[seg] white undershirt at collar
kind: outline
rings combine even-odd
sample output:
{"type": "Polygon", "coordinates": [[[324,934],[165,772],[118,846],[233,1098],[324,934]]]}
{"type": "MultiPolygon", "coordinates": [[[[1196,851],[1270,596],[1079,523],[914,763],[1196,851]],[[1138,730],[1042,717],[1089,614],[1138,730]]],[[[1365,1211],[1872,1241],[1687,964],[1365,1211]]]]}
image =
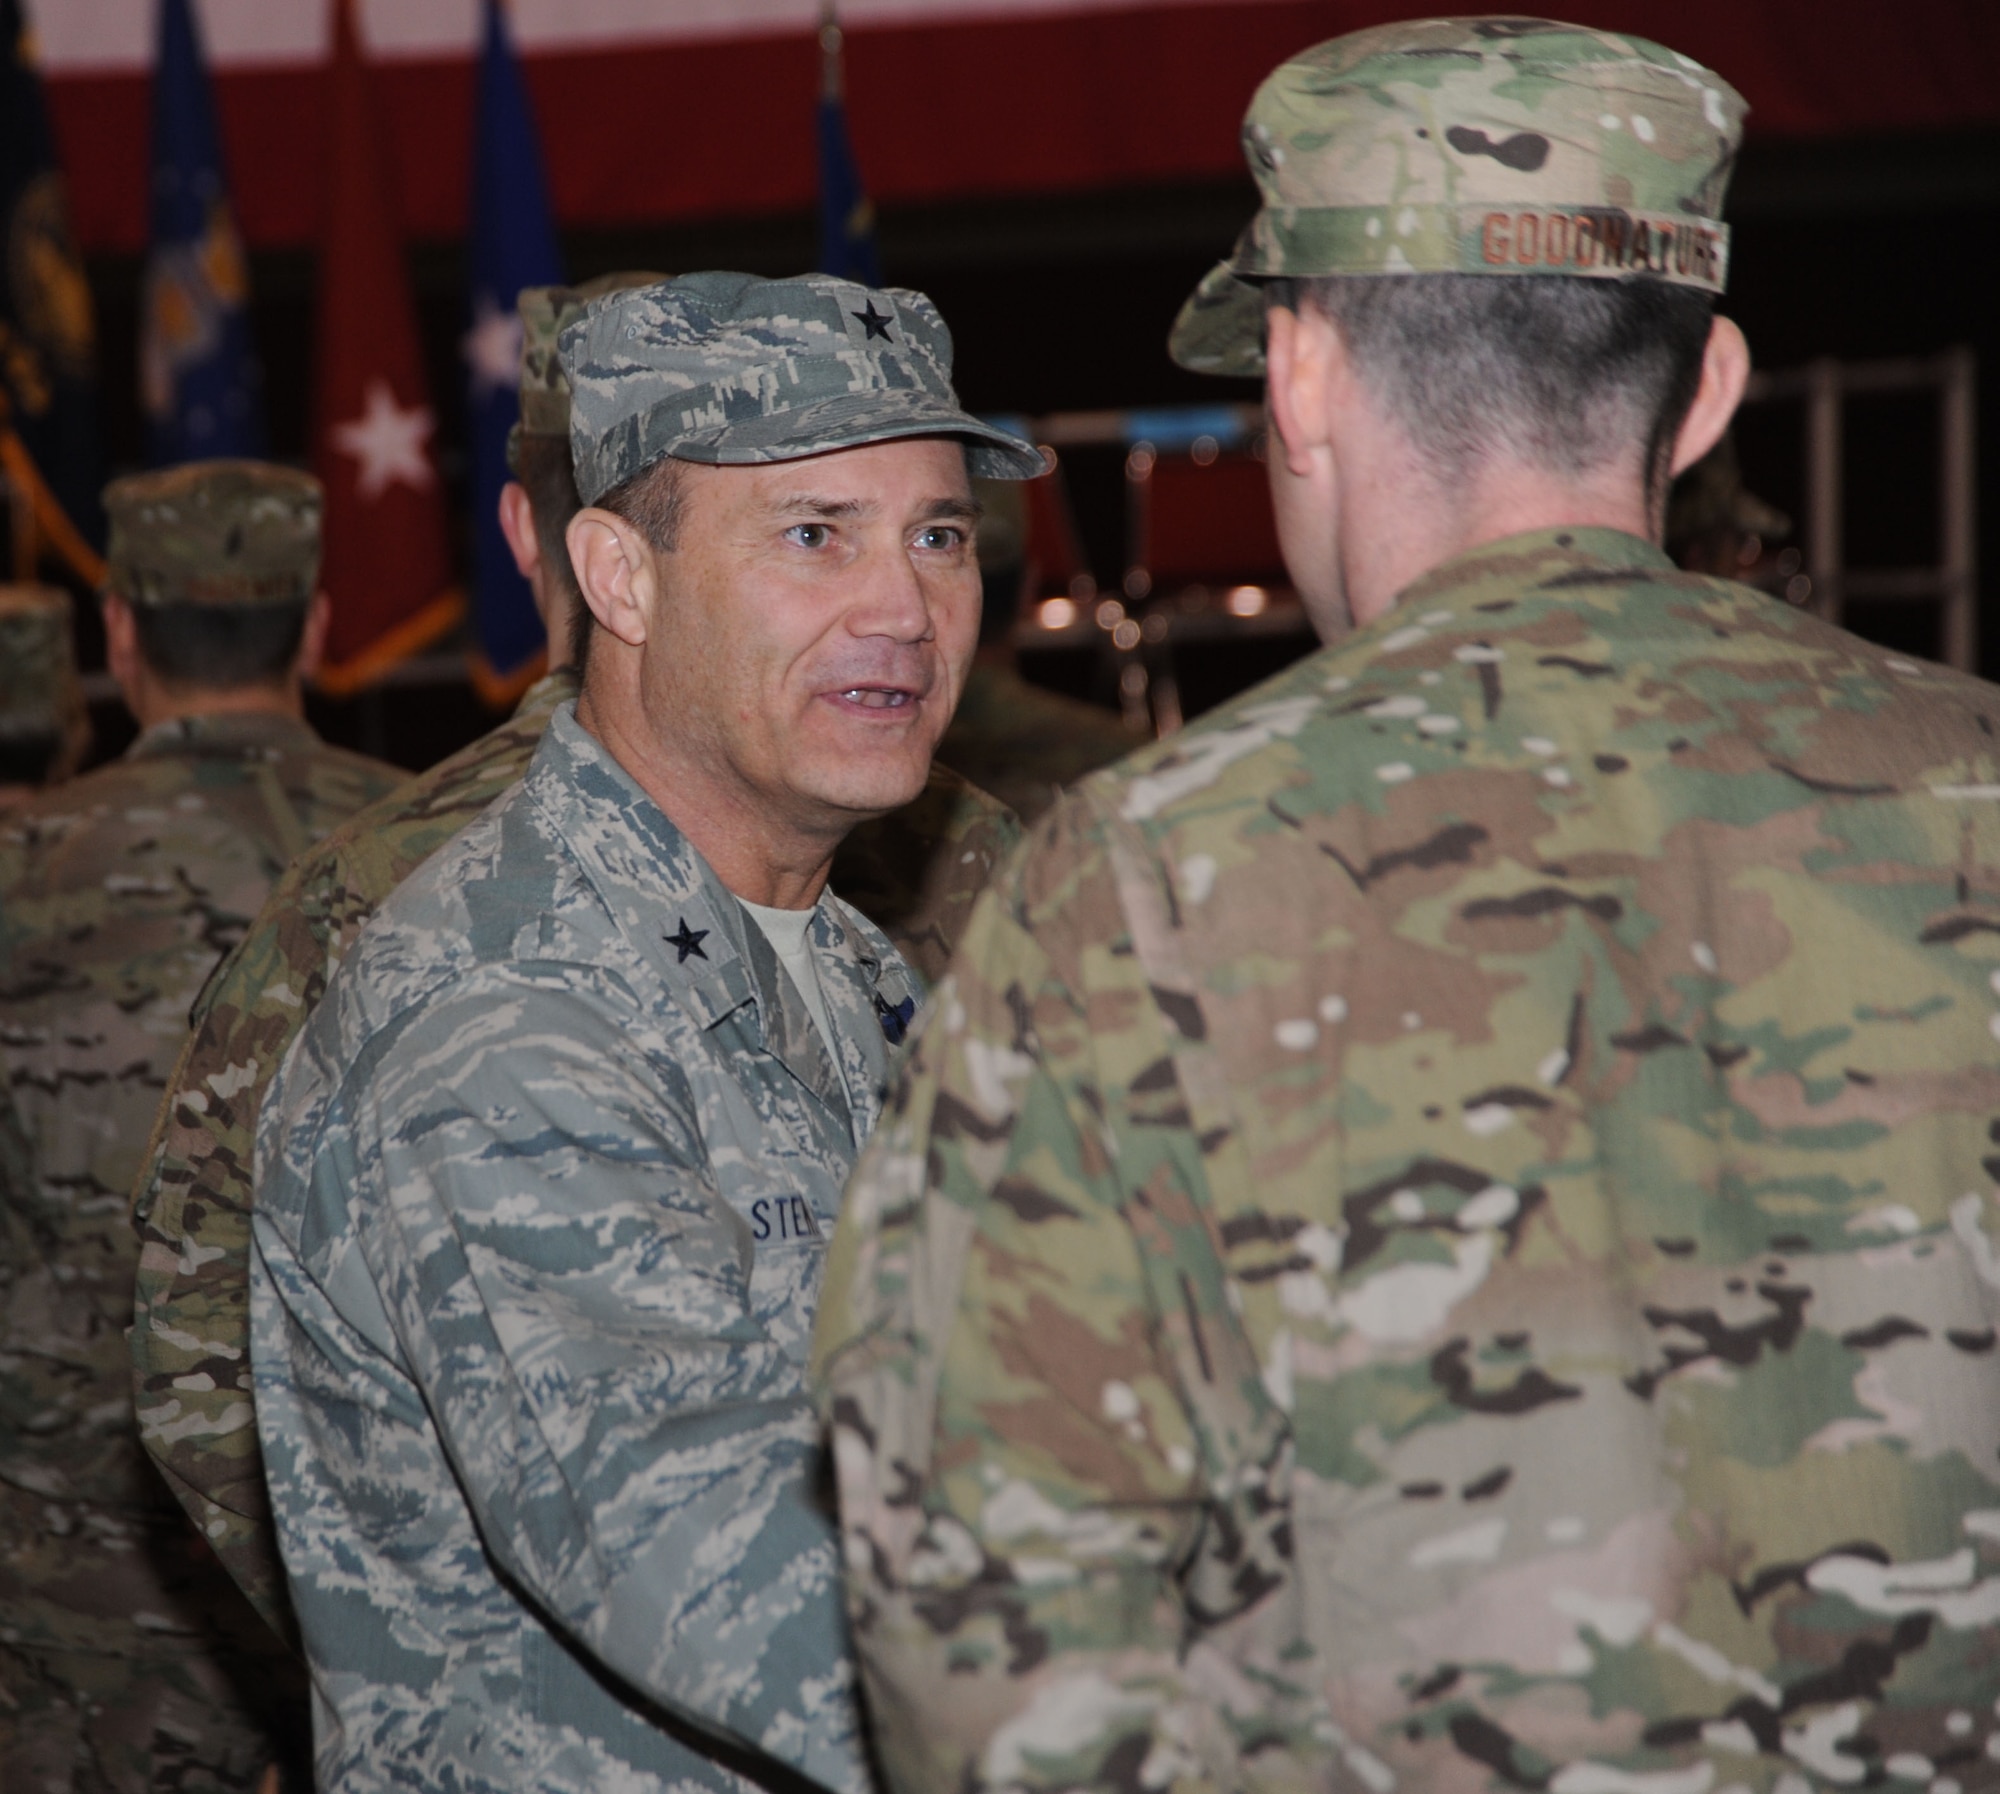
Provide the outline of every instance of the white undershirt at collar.
{"type": "Polygon", "coordinates": [[[801,996],[829,1054],[838,1061],[830,1018],[813,956],[809,932],[815,909],[791,910],[758,905],[738,897],[739,904],[762,931],[801,996]]]}

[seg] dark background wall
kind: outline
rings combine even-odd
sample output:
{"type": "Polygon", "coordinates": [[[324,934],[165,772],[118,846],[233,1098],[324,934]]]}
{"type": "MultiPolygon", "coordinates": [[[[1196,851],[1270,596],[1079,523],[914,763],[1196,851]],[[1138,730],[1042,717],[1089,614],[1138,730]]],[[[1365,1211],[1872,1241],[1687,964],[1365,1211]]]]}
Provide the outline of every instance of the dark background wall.
{"type": "MultiPolygon", "coordinates": [[[[1761,365],[1783,369],[1823,355],[1858,358],[1928,355],[1964,343],[1980,356],[1981,562],[2000,586],[2000,131],[1747,145],[1728,211],[1737,229],[1728,310],[1744,325],[1761,365]]],[[[1167,361],[1164,335],[1182,299],[1255,208],[1248,178],[1043,198],[884,208],[879,230],[886,278],[930,292],[957,336],[960,393],[977,410],[1025,412],[1254,398],[1254,386],[1192,377],[1167,361]]],[[[1918,564],[1937,556],[1935,423],[1924,403],[1883,399],[1857,403],[1847,436],[1848,558],[1853,566],[1918,564]]],[[[571,278],[622,268],[732,267],[777,275],[812,265],[815,221],[789,214],[565,236],[571,278]]],[[[307,453],[315,258],[303,250],[252,253],[255,318],[266,374],[274,453],[301,460],[307,453]]],[[[458,243],[417,243],[411,250],[446,480],[462,506],[464,260],[458,243]]],[[[419,766],[468,738],[491,721],[466,690],[397,688],[319,713],[329,732],[419,766]]],[[[89,264],[99,317],[108,446],[117,468],[140,462],[135,370],[140,262],[136,256],[96,255],[89,264]]],[[[1741,438],[1748,483],[1797,518],[1803,505],[1797,414],[1775,406],[1746,420],[1741,438]]],[[[1114,458],[1094,474],[1079,461],[1071,473],[1079,520],[1101,582],[1116,584],[1123,503],[1114,458]]],[[[1939,651],[1930,615],[1920,607],[1874,608],[1851,617],[1862,629],[1921,654],[1939,651]]],[[[2000,604],[1988,597],[1983,633],[1985,670],[2000,672],[2000,604]]],[[[107,706],[99,727],[108,748],[123,737],[107,706]]]]}

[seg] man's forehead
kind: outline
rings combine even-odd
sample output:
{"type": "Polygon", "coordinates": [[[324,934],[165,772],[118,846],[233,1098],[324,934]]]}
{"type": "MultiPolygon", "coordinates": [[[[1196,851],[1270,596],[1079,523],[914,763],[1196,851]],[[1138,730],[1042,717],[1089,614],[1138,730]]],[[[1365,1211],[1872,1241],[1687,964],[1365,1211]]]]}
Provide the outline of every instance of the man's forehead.
{"type": "Polygon", "coordinates": [[[771,463],[716,467],[688,463],[705,481],[728,480],[748,504],[775,509],[794,506],[917,505],[946,504],[974,513],[978,510],[962,444],[949,437],[912,437],[771,463]]]}

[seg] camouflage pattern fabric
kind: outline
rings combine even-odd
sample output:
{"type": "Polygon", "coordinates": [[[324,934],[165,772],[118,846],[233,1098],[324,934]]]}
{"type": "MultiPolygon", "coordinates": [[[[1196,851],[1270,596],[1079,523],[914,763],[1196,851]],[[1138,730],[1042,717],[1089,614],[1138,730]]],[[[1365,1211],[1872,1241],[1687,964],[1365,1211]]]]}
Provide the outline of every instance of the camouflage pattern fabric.
{"type": "MultiPolygon", "coordinates": [[[[130,1345],[141,1441],[223,1564],[271,1626],[289,1640],[297,1634],[270,1520],[252,1407],[248,1296],[253,1151],[257,1112],[276,1069],[364,924],[391,891],[524,774],[551,713],[577,693],[575,676],[565,669],[531,687],[509,722],[365,810],[288,868],[243,942],[202,992],[133,1197],[141,1248],[130,1345]]],[[[1008,810],[939,765],[923,794],[907,808],[855,830],[836,857],[832,885],[877,925],[926,980],[940,976],[977,896],[1021,832],[1008,810]]]]}
{"type": "Polygon", "coordinates": [[[154,1475],[135,1438],[123,1333],[131,1317],[135,1250],[124,1206],[192,997],[259,908],[276,873],[293,853],[394,783],[395,770],[324,745],[300,721],[256,714],[185,719],[147,729],[120,761],[37,798],[0,824],[0,1451],[0,1786],[247,1788],[273,1753],[263,1706],[281,1692],[256,1624],[154,1475]]]}
{"type": "Polygon", "coordinates": [[[939,758],[1009,806],[1024,822],[1032,823],[1051,806],[1061,789],[1088,773],[1144,746],[1147,738],[1130,730],[1110,711],[1034,685],[1009,668],[975,661],[951,723],[937,750],[939,758]]]}
{"type": "Polygon", "coordinates": [[[323,491],[311,474],[261,461],[224,459],[188,463],[114,479],[104,491],[108,528],[105,587],[136,605],[211,605],[241,607],[305,603],[317,588],[323,491]]]}
{"type": "Polygon", "coordinates": [[[1206,277],[1174,323],[1168,346],[1175,360],[1197,372],[1247,374],[1262,371],[1262,282],[1290,276],[1438,273],[1609,278],[1643,275],[1720,294],[1726,283],[1730,231],[1719,219],[1747,108],[1732,86],[1690,58],[1637,36],[1524,17],[1409,20],[1351,33],[1300,52],[1264,81],[1246,113],[1241,140],[1263,204],[1227,259],[1206,277]]]}
{"type": "Polygon", "coordinates": [[[260,1120],[251,1286],[256,1410],[281,1545],[314,1674],[318,1773],[325,1787],[580,1790],[742,1786],[700,1735],[773,1773],[858,1792],[867,1785],[805,1358],[827,1237],[855,1151],[875,1121],[888,1069],[887,1019],[909,1013],[920,987],[883,935],[831,894],[817,905],[810,938],[836,1040],[825,1042],[768,943],[677,830],[565,707],[556,711],[525,779],[392,894],[354,946],[273,1083],[260,1120]]]}
{"type": "Polygon", "coordinates": [[[141,1442],[203,1536],[260,1614],[285,1638],[296,1636],[270,1523],[252,1410],[248,1297],[249,1225],[256,1116],[273,1074],[360,930],[388,893],[521,776],[555,706],[576,696],[576,677],[563,670],[531,687],[508,722],[361,812],[287,867],[241,944],[201,992],[133,1193],[132,1219],[140,1244],[130,1351],[131,1380],[141,1442]]]}
{"type": "Polygon", "coordinates": [[[62,588],[38,585],[0,584],[0,740],[22,736],[59,736],[77,699],[70,598],[62,588]]]}
{"type": "Polygon", "coordinates": [[[949,435],[964,439],[971,473],[995,479],[1033,479],[1046,471],[1038,448],[962,410],[951,385],[952,343],[949,329],[927,296],[907,289],[876,289],[821,274],[771,281],[746,274],[703,272],[597,299],[559,336],[559,357],[571,384],[570,436],[578,491],[587,505],[664,457],[723,466],[777,462],[903,437],[949,435]]]}
{"type": "Polygon", "coordinates": [[[813,1372],[832,1420],[856,1643],[890,1785],[900,1790],[1321,1788],[1632,1794],[1995,1787],[2000,1679],[2000,1212],[2000,690],[1880,650],[1746,588],[1682,574],[1636,538],[1585,528],[1499,542],[1425,575],[1386,616],[1066,797],[981,903],[850,1190],[830,1259],[813,1372]]]}
{"type": "Polygon", "coordinates": [[[570,387],[556,348],[562,329],[578,318],[591,300],[613,292],[660,284],[671,277],[655,271],[624,271],[599,276],[573,286],[556,285],[522,288],[516,304],[523,330],[519,382],[520,416],[516,431],[567,441],[570,423],[570,387]]]}

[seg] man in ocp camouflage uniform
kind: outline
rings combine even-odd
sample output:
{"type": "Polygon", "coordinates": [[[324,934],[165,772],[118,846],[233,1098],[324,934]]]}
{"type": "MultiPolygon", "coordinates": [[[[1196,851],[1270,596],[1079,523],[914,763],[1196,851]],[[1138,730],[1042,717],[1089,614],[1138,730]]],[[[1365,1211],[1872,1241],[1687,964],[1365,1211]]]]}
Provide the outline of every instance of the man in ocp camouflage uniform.
{"type": "Polygon", "coordinates": [[[273,1083],[260,1116],[251,1286],[256,1409],[280,1543],[314,1678],[318,1772],[326,1786],[512,1789],[866,1786],[804,1359],[825,1236],[919,990],[891,942],[825,886],[835,847],[856,821],[916,797],[971,655],[979,604],[968,471],[1031,477],[1040,456],[961,411],[949,387],[950,338],[927,299],[814,275],[780,282],[710,273],[596,299],[560,336],[578,495],[567,548],[594,619],[580,697],[555,711],[524,780],[402,884],[359,935],[273,1083]]]}
{"type": "Polygon", "coordinates": [[[0,584],[0,810],[11,809],[43,787],[71,775],[89,748],[90,728],[75,664],[69,596],[63,589],[48,586],[0,584]]]}
{"type": "Polygon", "coordinates": [[[321,493],[310,477],[261,463],[213,461],[114,482],[105,495],[111,530],[104,611],[110,668],[142,729],[119,761],[35,798],[0,824],[0,1550],[0,1785],[12,1791],[250,1788],[280,1750],[286,1674],[272,1669],[257,1623],[154,1475],[135,1437],[123,1332],[131,1316],[134,1248],[124,1210],[193,996],[249,922],[287,859],[395,783],[395,770],[321,743],[303,721],[300,686],[324,635],[325,599],[316,595],[321,493]]]}
{"type": "Polygon", "coordinates": [[[898,1788],[1529,1790],[1558,1794],[1789,1794],[1866,1785],[1949,1793],[2000,1786],[2000,1216],[2000,692],[1875,648],[1746,588],[1675,571],[1657,546],[1666,482],[1723,430],[1747,374],[1741,335],[1711,314],[1728,242],[1717,216],[1743,107],[1707,69],[1643,40],[1515,18],[1393,24],[1306,50],[1263,85],[1244,132],[1265,209],[1177,322],[1172,350],[1189,367],[1267,373],[1274,495],[1287,562],[1324,634],[1355,633],[1174,737],[1082,782],[983,900],[846,1199],[814,1359],[832,1419],[856,1640],[889,1780],[898,1788]]]}
{"type": "MultiPolygon", "coordinates": [[[[271,1523],[255,1426],[249,1355],[249,1223],[256,1114],[280,1062],[364,924],[390,891],[522,776],[556,706],[575,699],[580,681],[573,644],[588,641],[589,616],[570,570],[564,533],[579,504],[570,467],[568,386],[555,350],[558,333],[596,296],[658,281],[657,274],[612,274],[569,288],[525,288],[519,300],[523,337],[519,424],[511,445],[514,477],[502,499],[502,522],[546,625],[549,669],[502,726],[358,815],[290,866],[242,944],[201,994],[133,1200],[141,1246],[131,1343],[134,1395],[142,1441],[231,1575],[282,1637],[297,1638],[271,1523]]],[[[939,975],[978,891],[1020,834],[1008,810],[936,763],[916,802],[857,828],[839,848],[831,881],[928,979],[939,975]]]]}

